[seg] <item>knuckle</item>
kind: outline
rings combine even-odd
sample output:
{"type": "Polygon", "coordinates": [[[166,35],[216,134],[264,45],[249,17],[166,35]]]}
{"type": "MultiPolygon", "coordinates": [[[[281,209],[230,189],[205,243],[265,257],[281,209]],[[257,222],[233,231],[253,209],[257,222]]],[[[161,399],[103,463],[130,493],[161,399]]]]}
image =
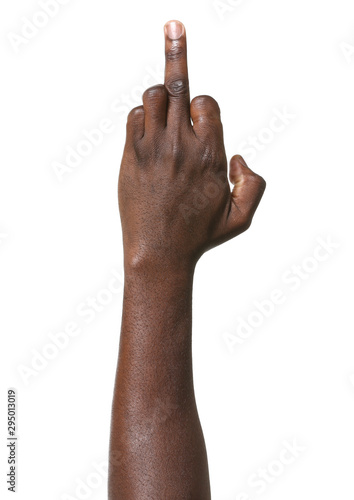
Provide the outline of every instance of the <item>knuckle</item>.
{"type": "Polygon", "coordinates": [[[171,95],[177,96],[186,95],[188,92],[188,79],[186,78],[172,78],[174,79],[169,79],[166,83],[167,90],[168,90],[171,95]]]}
{"type": "Polygon", "coordinates": [[[263,192],[265,191],[267,183],[266,185],[266,183],[265,179],[263,177],[259,176],[258,175],[259,179],[260,186],[263,192]]]}
{"type": "Polygon", "coordinates": [[[259,192],[263,193],[266,187],[266,182],[263,177],[257,174],[254,174],[254,178],[253,180],[257,187],[259,192]]]}
{"type": "Polygon", "coordinates": [[[215,161],[215,152],[213,148],[212,148],[208,145],[207,144],[204,148],[203,152],[202,150],[201,160],[201,164],[204,165],[213,165],[215,161]]]}
{"type": "Polygon", "coordinates": [[[170,62],[173,62],[177,61],[182,58],[185,54],[185,49],[179,45],[173,45],[166,53],[166,60],[170,62]]]}
{"type": "Polygon", "coordinates": [[[165,88],[164,86],[159,84],[146,89],[143,95],[143,101],[148,100],[146,99],[154,98],[162,96],[165,92],[165,88]]]}
{"type": "Polygon", "coordinates": [[[142,112],[143,114],[143,106],[139,106],[134,108],[128,113],[127,122],[130,122],[136,120],[137,117],[141,115],[142,112]]]}
{"type": "Polygon", "coordinates": [[[221,165],[226,165],[226,157],[224,151],[217,147],[215,147],[215,143],[212,136],[210,136],[203,140],[204,146],[200,154],[201,156],[201,165],[207,168],[213,168],[218,167],[221,165]]]}
{"type": "Polygon", "coordinates": [[[203,108],[209,107],[218,110],[220,113],[220,109],[218,104],[216,100],[212,97],[208,95],[202,95],[193,99],[192,104],[195,106],[203,108]]]}
{"type": "Polygon", "coordinates": [[[265,190],[266,186],[266,182],[263,177],[253,172],[249,172],[251,173],[246,174],[247,182],[253,186],[256,190],[258,192],[262,192],[265,190]]]}
{"type": "Polygon", "coordinates": [[[253,218],[247,215],[244,220],[240,225],[240,231],[243,232],[247,231],[250,227],[252,224],[252,220],[253,218]]]}

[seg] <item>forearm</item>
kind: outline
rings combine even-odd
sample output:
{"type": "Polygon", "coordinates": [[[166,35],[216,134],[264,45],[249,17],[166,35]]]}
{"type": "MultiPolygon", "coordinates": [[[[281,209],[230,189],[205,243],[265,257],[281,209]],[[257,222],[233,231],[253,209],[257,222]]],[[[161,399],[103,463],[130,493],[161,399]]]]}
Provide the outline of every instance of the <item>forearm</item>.
{"type": "Polygon", "coordinates": [[[127,120],[127,134],[119,178],[118,192],[126,265],[123,316],[118,366],[113,405],[109,483],[109,500],[211,500],[206,452],[194,397],[191,354],[192,292],[194,265],[205,252],[248,229],[265,187],[265,181],[249,169],[242,158],[237,155],[231,159],[229,177],[234,186],[232,192],[226,179],[227,163],[219,105],[210,96],[199,96],[190,101],[185,28],[179,21],[171,21],[165,25],[165,48],[166,60],[164,85],[154,86],[144,92],[143,105],[132,109],[127,120]]]}
{"type": "Polygon", "coordinates": [[[111,460],[110,483],[110,500],[151,499],[181,499],[206,500],[210,499],[208,471],[205,447],[194,398],[191,341],[193,269],[167,269],[159,266],[154,271],[126,268],[122,325],[118,366],[113,405],[111,445],[111,456],[120,458],[111,460]]]}

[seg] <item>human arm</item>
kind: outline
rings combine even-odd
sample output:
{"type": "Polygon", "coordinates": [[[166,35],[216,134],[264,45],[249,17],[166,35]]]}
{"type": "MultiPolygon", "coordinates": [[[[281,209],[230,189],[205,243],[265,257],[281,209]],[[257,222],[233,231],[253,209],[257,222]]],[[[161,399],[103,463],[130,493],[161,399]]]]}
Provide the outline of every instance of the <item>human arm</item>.
{"type": "Polygon", "coordinates": [[[231,192],[227,178],[227,164],[219,106],[210,96],[199,96],[190,103],[187,64],[185,28],[179,23],[169,23],[165,30],[166,50],[165,84],[147,90],[143,97],[143,106],[133,109],[128,118],[126,143],[119,177],[119,202],[123,234],[125,279],[122,324],[117,372],[113,403],[110,453],[109,500],[181,499],[210,500],[210,490],[206,451],[194,397],[191,348],[193,275],[197,260],[209,249],[239,234],[248,228],[265,188],[265,181],[249,169],[241,157],[235,155],[230,162],[229,178],[234,187],[231,192]]]}

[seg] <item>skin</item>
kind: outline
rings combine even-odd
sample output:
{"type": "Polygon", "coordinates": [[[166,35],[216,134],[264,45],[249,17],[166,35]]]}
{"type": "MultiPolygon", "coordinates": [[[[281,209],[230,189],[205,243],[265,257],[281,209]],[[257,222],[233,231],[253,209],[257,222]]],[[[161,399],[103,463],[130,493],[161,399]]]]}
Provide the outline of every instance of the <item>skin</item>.
{"type": "Polygon", "coordinates": [[[264,179],[251,171],[240,156],[234,156],[230,161],[229,178],[234,186],[232,192],[227,178],[227,165],[219,105],[210,96],[199,96],[190,101],[188,78],[185,28],[180,22],[172,21],[165,26],[166,71],[164,84],[151,87],[143,94],[143,105],[132,110],[128,116],[126,142],[120,171],[118,194],[123,236],[125,278],[122,325],[112,412],[109,479],[109,500],[207,500],[211,498],[206,450],[196,406],[193,383],[191,341],[192,325],[192,293],[194,269],[199,258],[209,249],[240,234],[248,228],[265,189],[264,179]]]}

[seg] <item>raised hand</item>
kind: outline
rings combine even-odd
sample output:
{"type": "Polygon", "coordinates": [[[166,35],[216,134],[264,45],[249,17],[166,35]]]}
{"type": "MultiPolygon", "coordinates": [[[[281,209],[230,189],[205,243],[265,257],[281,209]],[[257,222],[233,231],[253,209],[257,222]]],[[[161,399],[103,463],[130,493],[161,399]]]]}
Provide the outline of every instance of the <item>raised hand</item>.
{"type": "Polygon", "coordinates": [[[227,165],[219,107],[215,100],[207,96],[200,96],[190,102],[188,78],[185,29],[181,23],[172,20],[165,28],[166,64],[165,83],[146,90],[143,97],[143,105],[132,110],[128,117],[126,142],[119,180],[119,201],[123,232],[125,275],[123,310],[118,365],[113,404],[110,453],[109,500],[207,500],[211,498],[206,450],[195,401],[192,371],[192,295],[194,266],[204,251],[248,229],[265,187],[265,181],[249,169],[240,156],[231,159],[229,177],[234,186],[231,192],[227,176],[227,165]]]}
{"type": "Polygon", "coordinates": [[[213,98],[208,96],[199,96],[190,101],[187,60],[187,49],[185,28],[179,21],[172,21],[165,26],[165,44],[166,64],[164,85],[157,85],[146,90],[143,97],[143,105],[132,110],[128,117],[126,143],[121,167],[119,185],[119,200],[123,231],[125,257],[128,264],[160,266],[162,262],[167,265],[180,266],[181,262],[192,266],[206,250],[239,234],[248,228],[265,189],[265,180],[249,169],[242,157],[236,155],[230,161],[229,178],[234,187],[231,192],[227,178],[227,164],[219,106],[213,98]]]}

